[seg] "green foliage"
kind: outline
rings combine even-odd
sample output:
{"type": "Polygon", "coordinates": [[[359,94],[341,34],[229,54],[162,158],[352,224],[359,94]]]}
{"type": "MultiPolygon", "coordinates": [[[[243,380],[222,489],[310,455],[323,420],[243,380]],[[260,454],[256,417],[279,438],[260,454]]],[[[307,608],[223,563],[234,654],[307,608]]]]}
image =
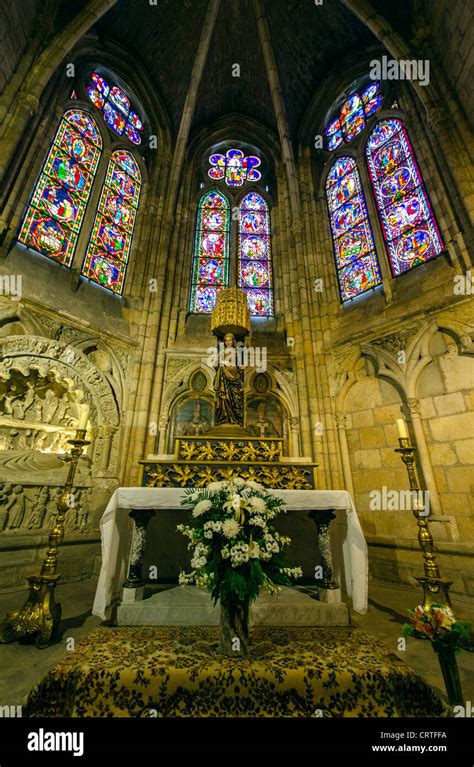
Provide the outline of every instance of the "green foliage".
{"type": "Polygon", "coordinates": [[[181,573],[180,583],[195,583],[210,590],[214,601],[230,605],[237,602],[253,603],[262,588],[274,590],[279,586],[292,584],[291,577],[302,575],[298,567],[289,574],[282,569],[288,567],[282,550],[290,541],[277,533],[272,521],[279,513],[284,512],[284,503],[260,486],[238,478],[229,482],[213,483],[201,490],[186,489],[182,504],[192,509],[193,526],[179,529],[190,538],[189,548],[194,551],[192,561],[193,571],[188,575],[181,573]]]}

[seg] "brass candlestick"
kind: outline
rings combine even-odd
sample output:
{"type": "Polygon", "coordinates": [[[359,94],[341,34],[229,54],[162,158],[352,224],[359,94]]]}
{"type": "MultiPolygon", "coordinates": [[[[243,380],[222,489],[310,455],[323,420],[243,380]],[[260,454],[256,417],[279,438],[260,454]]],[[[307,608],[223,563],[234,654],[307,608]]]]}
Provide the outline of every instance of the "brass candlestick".
{"type": "MultiPolygon", "coordinates": [[[[428,514],[420,497],[420,488],[415,463],[415,448],[411,445],[408,437],[399,437],[400,447],[395,450],[400,453],[408,471],[410,488],[414,496],[413,513],[417,521],[419,545],[423,552],[424,562],[424,576],[415,578],[423,586],[423,598],[422,609],[425,614],[430,615],[433,606],[444,608],[451,612],[452,620],[456,622],[449,594],[449,588],[452,583],[441,578],[439,570],[434,553],[434,542],[427,521],[428,514]]],[[[448,701],[451,705],[461,705],[464,701],[456,658],[456,650],[454,645],[443,645],[442,641],[432,640],[432,648],[437,654],[446,689],[448,701]]]]}
{"type": "Polygon", "coordinates": [[[409,438],[400,437],[399,441],[400,447],[395,450],[401,454],[401,458],[407,468],[410,486],[414,498],[413,513],[417,521],[418,529],[418,541],[424,557],[424,576],[415,578],[423,586],[423,610],[429,610],[432,604],[443,605],[452,609],[449,593],[449,588],[452,583],[441,578],[434,551],[434,543],[427,519],[428,513],[425,508],[425,504],[421,499],[420,487],[415,462],[416,448],[411,445],[409,438]]]}
{"type": "Polygon", "coordinates": [[[48,540],[49,547],[43,561],[40,573],[27,577],[30,587],[30,593],[23,607],[7,614],[2,627],[0,641],[4,643],[22,639],[30,639],[36,636],[35,645],[41,649],[47,647],[61,620],[61,605],[55,602],[54,590],[60,575],[57,571],[58,548],[64,537],[64,525],[65,515],[70,506],[70,499],[78,462],[84,447],[91,443],[85,439],[86,429],[78,429],[74,438],[67,441],[72,445],[70,453],[64,460],[69,462],[68,476],[62,493],[57,503],[58,512],[48,540]]]}

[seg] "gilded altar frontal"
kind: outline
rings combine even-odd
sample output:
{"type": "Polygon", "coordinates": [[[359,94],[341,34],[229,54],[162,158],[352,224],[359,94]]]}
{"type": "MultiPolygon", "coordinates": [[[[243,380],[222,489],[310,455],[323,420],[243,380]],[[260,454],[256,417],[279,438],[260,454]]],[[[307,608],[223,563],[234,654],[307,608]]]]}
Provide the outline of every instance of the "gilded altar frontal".
{"type": "Polygon", "coordinates": [[[224,720],[212,733],[212,754],[262,741],[260,718],[272,720],[267,736],[277,750],[296,737],[295,752],[343,755],[345,744],[355,751],[440,752],[460,764],[469,751],[463,728],[474,701],[474,354],[472,6],[463,0],[47,0],[2,0],[0,17],[0,761],[4,742],[12,755],[56,751],[93,761],[106,743],[112,757],[137,742],[149,756],[158,742],[166,753],[205,748],[200,719],[224,720]],[[297,737],[288,718],[331,719],[325,730],[306,720],[297,737]],[[239,744],[225,729],[229,717],[243,724],[239,744]],[[135,719],[136,735],[116,724],[121,718],[135,719]],[[156,731],[137,720],[156,717],[156,731]],[[90,734],[74,723],[87,716],[90,734]]]}

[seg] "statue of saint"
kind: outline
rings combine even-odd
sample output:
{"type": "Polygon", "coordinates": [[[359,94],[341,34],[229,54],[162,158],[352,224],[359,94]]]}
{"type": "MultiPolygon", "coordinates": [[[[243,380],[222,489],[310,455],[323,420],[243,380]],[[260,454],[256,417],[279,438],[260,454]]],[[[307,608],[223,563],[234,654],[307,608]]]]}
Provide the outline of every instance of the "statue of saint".
{"type": "Polygon", "coordinates": [[[215,382],[216,403],[215,418],[215,425],[226,424],[235,424],[243,426],[244,419],[243,396],[243,368],[238,365],[236,341],[233,333],[227,333],[224,337],[224,342],[221,346],[215,382]]]}

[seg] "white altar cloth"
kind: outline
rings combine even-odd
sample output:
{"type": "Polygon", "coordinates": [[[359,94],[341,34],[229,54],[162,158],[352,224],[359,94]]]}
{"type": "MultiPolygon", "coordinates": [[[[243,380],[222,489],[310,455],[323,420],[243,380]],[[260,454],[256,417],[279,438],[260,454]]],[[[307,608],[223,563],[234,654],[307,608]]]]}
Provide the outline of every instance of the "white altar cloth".
{"type": "MultiPolygon", "coordinates": [[[[339,585],[343,574],[347,593],[351,596],[354,611],[364,614],[367,610],[368,576],[368,559],[367,546],[351,496],[347,491],[313,490],[279,490],[271,489],[271,493],[285,501],[287,511],[300,510],[316,510],[335,509],[336,517],[330,525],[331,542],[333,551],[334,574],[339,585]],[[342,548],[342,562],[338,553],[342,548]]],[[[121,487],[114,492],[102,516],[100,524],[102,555],[102,563],[92,613],[104,619],[107,606],[119,595],[126,575],[130,545],[129,534],[132,522],[128,515],[129,509],[183,509],[180,502],[184,496],[183,488],[172,488],[121,487]]]]}

